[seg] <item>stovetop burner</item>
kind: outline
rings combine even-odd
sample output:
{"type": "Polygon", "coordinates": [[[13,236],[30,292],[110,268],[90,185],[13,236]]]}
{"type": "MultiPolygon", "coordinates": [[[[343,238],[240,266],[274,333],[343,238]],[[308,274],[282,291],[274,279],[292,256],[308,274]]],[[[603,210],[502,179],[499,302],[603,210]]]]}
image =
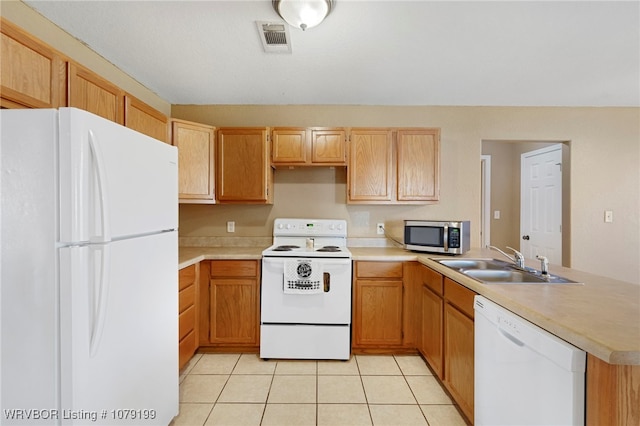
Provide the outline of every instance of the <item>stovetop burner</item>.
{"type": "Polygon", "coordinates": [[[294,245],[282,245],[274,248],[273,251],[291,251],[294,249],[300,248],[300,246],[294,245]]]}
{"type": "Polygon", "coordinates": [[[325,246],[320,248],[316,250],[318,251],[321,252],[340,252],[341,250],[341,248],[337,246],[325,246]]]}

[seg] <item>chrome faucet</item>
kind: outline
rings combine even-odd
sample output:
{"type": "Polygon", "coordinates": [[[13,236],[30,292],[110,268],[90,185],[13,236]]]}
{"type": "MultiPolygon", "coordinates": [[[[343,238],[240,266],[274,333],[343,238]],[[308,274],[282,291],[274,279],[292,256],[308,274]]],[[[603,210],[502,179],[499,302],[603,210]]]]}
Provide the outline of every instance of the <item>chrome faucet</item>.
{"type": "Polygon", "coordinates": [[[486,247],[497,251],[510,260],[518,267],[525,270],[525,260],[524,255],[520,252],[511,247],[506,247],[514,252],[514,257],[511,256],[503,251],[497,247],[490,245],[486,247]]]}
{"type": "Polygon", "coordinates": [[[549,261],[548,263],[548,258],[544,256],[536,255],[536,258],[541,261],[541,274],[544,275],[548,275],[548,267],[549,261]]]}

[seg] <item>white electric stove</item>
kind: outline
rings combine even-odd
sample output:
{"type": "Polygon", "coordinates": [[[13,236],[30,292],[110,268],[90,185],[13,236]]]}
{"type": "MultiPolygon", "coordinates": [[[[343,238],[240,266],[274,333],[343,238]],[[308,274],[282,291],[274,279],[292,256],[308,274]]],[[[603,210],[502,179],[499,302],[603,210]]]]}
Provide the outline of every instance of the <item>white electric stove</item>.
{"type": "Polygon", "coordinates": [[[262,252],[261,313],[261,333],[260,358],[317,359],[350,359],[351,292],[351,254],[347,247],[347,226],[345,220],[309,219],[275,219],[273,245],[262,252]]]}

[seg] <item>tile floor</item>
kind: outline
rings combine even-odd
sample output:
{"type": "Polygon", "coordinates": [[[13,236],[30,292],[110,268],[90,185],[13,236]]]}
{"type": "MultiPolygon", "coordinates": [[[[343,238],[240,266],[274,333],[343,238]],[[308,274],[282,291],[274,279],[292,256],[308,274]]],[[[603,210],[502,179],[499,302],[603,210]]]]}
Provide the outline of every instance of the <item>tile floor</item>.
{"type": "Polygon", "coordinates": [[[409,355],[397,356],[357,355],[346,361],[260,360],[256,354],[197,354],[184,369],[180,378],[180,413],[170,425],[174,426],[187,425],[296,425],[350,425],[395,425],[462,426],[467,424],[421,357],[409,355]]]}

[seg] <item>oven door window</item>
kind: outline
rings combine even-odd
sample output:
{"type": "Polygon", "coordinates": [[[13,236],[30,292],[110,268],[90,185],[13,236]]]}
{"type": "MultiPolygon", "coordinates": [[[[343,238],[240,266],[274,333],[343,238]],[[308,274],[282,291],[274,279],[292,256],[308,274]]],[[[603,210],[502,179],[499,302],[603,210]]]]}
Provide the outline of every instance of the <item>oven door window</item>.
{"type": "Polygon", "coordinates": [[[431,247],[444,247],[444,228],[439,226],[435,227],[421,226],[412,226],[406,228],[405,239],[405,243],[407,244],[431,247]]]}

